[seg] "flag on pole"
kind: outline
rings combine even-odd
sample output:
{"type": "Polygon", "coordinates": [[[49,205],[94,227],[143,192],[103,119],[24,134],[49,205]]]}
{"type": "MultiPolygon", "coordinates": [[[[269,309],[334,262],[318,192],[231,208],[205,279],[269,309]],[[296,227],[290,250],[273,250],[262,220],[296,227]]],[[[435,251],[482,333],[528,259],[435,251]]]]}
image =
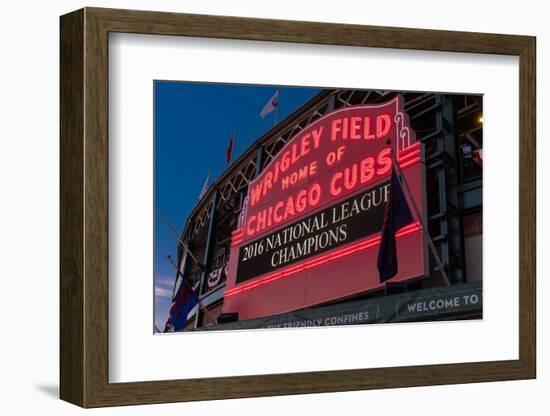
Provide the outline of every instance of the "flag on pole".
{"type": "Polygon", "coordinates": [[[334,111],[335,107],[335,95],[331,95],[329,98],[327,106],[327,111],[325,112],[329,113],[333,111],[334,111]]]}
{"type": "Polygon", "coordinates": [[[236,131],[235,129],[230,139],[228,147],[226,151],[226,159],[228,166],[231,162],[234,143],[236,135],[236,131]]]}
{"type": "Polygon", "coordinates": [[[277,109],[279,104],[279,91],[278,89],[267,103],[266,103],[261,111],[260,116],[263,120],[266,116],[277,109]]]}
{"type": "Polygon", "coordinates": [[[398,271],[398,264],[396,244],[396,233],[399,229],[412,222],[413,218],[399,179],[394,167],[392,167],[389,195],[385,210],[383,226],[381,236],[381,241],[379,249],[377,265],[381,283],[394,277],[398,271]]]}
{"type": "Polygon", "coordinates": [[[187,317],[189,313],[197,304],[199,300],[193,289],[189,285],[182,277],[181,282],[170,308],[169,313],[164,332],[168,332],[168,330],[171,326],[175,330],[179,330],[184,328],[187,321],[187,317]]]}
{"type": "Polygon", "coordinates": [[[209,187],[209,178],[210,172],[208,172],[207,176],[203,184],[203,186],[199,195],[199,200],[203,198],[203,197],[206,193],[209,187]]]}
{"type": "Polygon", "coordinates": [[[483,149],[478,149],[473,152],[473,158],[474,162],[481,166],[483,165],[483,149]]]}

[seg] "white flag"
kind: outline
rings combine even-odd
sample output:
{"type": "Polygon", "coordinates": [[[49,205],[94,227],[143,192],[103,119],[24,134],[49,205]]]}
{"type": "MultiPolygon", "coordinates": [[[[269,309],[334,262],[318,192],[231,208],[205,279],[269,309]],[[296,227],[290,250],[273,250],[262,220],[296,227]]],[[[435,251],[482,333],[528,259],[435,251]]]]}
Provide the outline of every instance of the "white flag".
{"type": "Polygon", "coordinates": [[[209,172],[206,178],[199,196],[199,201],[205,195],[209,187],[209,172]]]}
{"type": "Polygon", "coordinates": [[[277,90],[270,100],[265,104],[260,114],[260,118],[264,118],[269,114],[277,109],[279,104],[279,90],[277,90]]]}

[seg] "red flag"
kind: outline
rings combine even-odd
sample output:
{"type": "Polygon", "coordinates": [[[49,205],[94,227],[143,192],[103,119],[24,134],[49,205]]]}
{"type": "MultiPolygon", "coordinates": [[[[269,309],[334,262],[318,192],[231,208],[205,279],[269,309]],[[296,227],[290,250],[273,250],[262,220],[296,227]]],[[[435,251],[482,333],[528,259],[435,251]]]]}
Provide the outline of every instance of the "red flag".
{"type": "Polygon", "coordinates": [[[228,147],[226,151],[226,156],[227,164],[229,165],[231,162],[233,149],[235,137],[236,135],[236,131],[234,131],[230,139],[230,141],[228,147]]]}
{"type": "Polygon", "coordinates": [[[482,166],[483,156],[483,149],[478,149],[473,152],[473,158],[474,162],[478,164],[480,166],[482,166]]]}

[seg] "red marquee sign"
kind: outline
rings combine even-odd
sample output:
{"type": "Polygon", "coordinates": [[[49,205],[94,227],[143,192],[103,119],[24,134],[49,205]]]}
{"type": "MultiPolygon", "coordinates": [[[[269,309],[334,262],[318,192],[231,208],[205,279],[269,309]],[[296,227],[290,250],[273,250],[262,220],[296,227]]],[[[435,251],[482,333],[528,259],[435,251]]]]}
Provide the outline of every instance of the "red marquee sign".
{"type": "MultiPolygon", "coordinates": [[[[240,320],[290,311],[375,289],[380,286],[375,263],[392,165],[392,149],[395,154],[411,188],[412,195],[424,216],[425,211],[423,150],[421,144],[415,141],[399,96],[383,104],[354,106],[335,111],[315,121],[293,137],[259,175],[249,185],[238,227],[233,233],[223,312],[238,312],[240,320]]],[[[391,281],[401,281],[424,276],[427,270],[425,243],[420,227],[417,221],[398,232],[399,273],[391,281]]]]}

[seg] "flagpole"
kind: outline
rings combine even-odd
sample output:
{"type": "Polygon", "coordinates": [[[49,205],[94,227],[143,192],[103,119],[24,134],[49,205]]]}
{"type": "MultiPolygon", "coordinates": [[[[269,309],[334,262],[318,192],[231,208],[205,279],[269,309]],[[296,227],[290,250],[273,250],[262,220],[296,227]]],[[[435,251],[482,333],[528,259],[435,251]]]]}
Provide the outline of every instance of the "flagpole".
{"type": "Polygon", "coordinates": [[[161,212],[157,207],[157,211],[161,219],[178,240],[182,246],[184,250],[188,253],[194,262],[202,269],[204,268],[204,265],[198,261],[198,260],[193,254],[190,250],[188,246],[185,242],[183,242],[181,238],[175,229],[165,216],[161,212]]]}
{"type": "Polygon", "coordinates": [[[193,293],[196,298],[199,305],[203,310],[207,317],[214,323],[216,323],[216,321],[210,314],[203,303],[202,302],[199,297],[200,296],[196,294],[194,289],[192,285],[188,282],[182,273],[181,273],[170,255],[168,255],[167,258],[171,265],[173,266],[176,271],[178,276],[182,278],[182,284],[187,284],[193,292],[193,293]]]}
{"type": "Polygon", "coordinates": [[[276,107],[275,106],[274,117],[274,127],[277,123],[277,119],[278,109],[278,103],[276,107]]]}
{"type": "MultiPolygon", "coordinates": [[[[416,215],[421,224],[421,227],[428,242],[428,245],[433,256],[438,266],[446,286],[450,286],[450,281],[437,251],[434,244],[428,231],[427,225],[424,220],[420,212],[410,189],[406,178],[403,173],[395,155],[392,148],[390,146],[390,151],[393,163],[397,167],[399,180],[405,187],[406,191],[413,206],[416,215]]],[[[391,141],[388,140],[387,144],[391,144],[391,141]]]]}

